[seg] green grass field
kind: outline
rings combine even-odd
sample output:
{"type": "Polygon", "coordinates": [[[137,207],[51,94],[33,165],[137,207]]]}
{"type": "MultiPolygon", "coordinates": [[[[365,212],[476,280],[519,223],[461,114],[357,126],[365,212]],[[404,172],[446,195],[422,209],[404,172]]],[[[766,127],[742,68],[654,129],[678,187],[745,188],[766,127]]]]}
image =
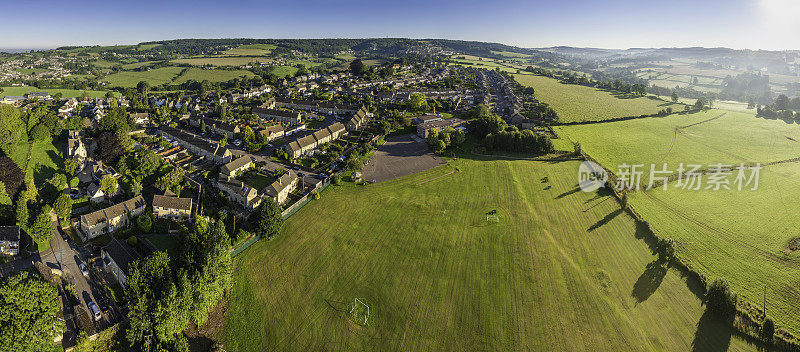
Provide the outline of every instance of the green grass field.
{"type": "MultiPolygon", "coordinates": [[[[795,162],[764,166],[759,175],[759,188],[754,191],[739,191],[735,182],[736,170],[729,179],[731,190],[687,190],[670,183],[665,192],[661,189],[631,193],[629,204],[663,237],[676,239],[677,254],[696,270],[710,278],[722,277],[729,281],[736,292],[758,307],[763,306],[764,287],[767,286],[768,310],[779,326],[800,335],[800,317],[795,314],[800,297],[797,285],[800,280],[800,253],[787,251],[787,242],[796,237],[798,224],[792,204],[800,195],[800,166],[795,162]]],[[[719,163],[737,166],[741,163],[768,163],[800,157],[800,131],[794,123],[756,118],[753,113],[715,109],[700,113],[590,125],[557,127],[558,133],[580,142],[584,151],[613,171],[622,163],[646,165],[642,181],[643,186],[649,182],[649,165],[667,163],[673,172],[680,163],[707,165],[719,163]],[[675,134],[676,126],[695,125],[682,128],[675,134]]]]}
{"type": "Polygon", "coordinates": [[[246,45],[242,45],[238,47],[230,49],[225,51],[224,54],[228,55],[247,56],[265,56],[270,54],[277,46],[270,44],[250,44],[246,45]]]}
{"type": "Polygon", "coordinates": [[[684,106],[644,97],[631,98],[625,97],[617,97],[609,92],[586,86],[562,84],[558,80],[542,76],[532,75],[517,75],[513,77],[524,86],[534,87],[537,99],[548,104],[558,113],[560,121],[565,122],[606,120],[614,118],[654,114],[672,105],[674,109],[680,109],[684,106]]]}
{"type": "Polygon", "coordinates": [[[229,57],[204,57],[188,58],[172,60],[173,63],[186,64],[198,66],[212,65],[213,66],[238,66],[247,65],[253,63],[266,63],[273,62],[272,58],[261,56],[233,56],[229,57]]]}
{"type": "Polygon", "coordinates": [[[365,187],[352,185],[334,186],[290,218],[277,239],[259,242],[236,258],[235,284],[221,337],[228,351],[295,350],[418,350],[430,351],[519,350],[640,350],[644,351],[711,350],[753,350],[730,334],[729,330],[706,315],[692,283],[688,283],[676,272],[656,265],[654,256],[638,236],[635,221],[620,211],[618,204],[606,196],[576,191],[575,174],[579,162],[556,163],[460,159],[445,166],[411,176],[365,187]],[[349,312],[355,297],[365,301],[371,313],[365,326],[356,323],[349,312]],[[498,209],[500,223],[487,223],[485,212],[498,209]],[[540,183],[541,177],[549,177],[549,184],[540,183]]]}
{"type": "Polygon", "coordinates": [[[204,80],[208,80],[212,82],[222,82],[231,80],[235,78],[243,78],[241,77],[251,78],[255,76],[252,72],[244,70],[222,70],[218,69],[210,70],[198,68],[190,68],[174,79],[172,83],[177,84],[183,83],[187,81],[192,80],[200,82],[204,80]]]}
{"type": "MultiPolygon", "coordinates": [[[[79,97],[85,93],[88,96],[92,98],[97,98],[104,97],[107,92],[105,91],[80,90],[64,89],[41,89],[29,86],[22,87],[0,87],[0,97],[5,96],[22,96],[28,93],[32,92],[45,91],[52,95],[59,93],[61,93],[64,98],[79,97]]],[[[114,96],[120,96],[119,92],[113,92],[114,96]]]]}
{"type": "Polygon", "coordinates": [[[164,67],[151,70],[138,72],[134,71],[127,71],[119,72],[103,77],[101,81],[109,82],[110,86],[127,87],[134,87],[141,81],[147,82],[152,86],[154,86],[171,83],[173,79],[181,73],[184,68],[180,67],[164,67]]]}
{"type": "Polygon", "coordinates": [[[649,179],[649,165],[666,163],[676,168],[680,163],[708,165],[714,163],[738,164],[752,162],[766,163],[800,157],[800,131],[795,124],[788,124],[782,121],[757,118],[751,113],[712,109],[708,111],[683,115],[675,114],[665,117],[656,117],[598,124],[567,126],[558,126],[554,128],[559,134],[572,140],[580,142],[583,150],[603,165],[615,172],[622,163],[647,165],[644,175],[645,185],[649,179]],[[676,127],[695,125],[681,129],[677,134],[676,127]]]}
{"type": "Polygon", "coordinates": [[[273,68],[271,68],[273,69],[269,72],[276,75],[277,77],[282,78],[288,76],[293,76],[298,70],[298,68],[290,66],[278,66],[273,68]]]}

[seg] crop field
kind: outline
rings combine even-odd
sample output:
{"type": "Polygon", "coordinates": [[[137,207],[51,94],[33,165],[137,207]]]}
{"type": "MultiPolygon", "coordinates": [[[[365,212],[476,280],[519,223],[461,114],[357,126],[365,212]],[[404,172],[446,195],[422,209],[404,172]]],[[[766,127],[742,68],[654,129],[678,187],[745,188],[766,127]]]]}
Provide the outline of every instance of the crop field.
{"type": "Polygon", "coordinates": [[[127,71],[119,72],[106,76],[101,79],[103,81],[109,82],[110,86],[129,87],[134,87],[141,81],[147,82],[152,86],[154,86],[171,83],[173,79],[179,75],[185,68],[179,67],[163,67],[151,70],[138,72],[134,71],[127,71]]]}
{"type": "Polygon", "coordinates": [[[174,79],[172,83],[177,84],[183,83],[187,81],[192,80],[200,82],[204,80],[208,80],[212,82],[222,82],[231,80],[235,78],[243,78],[241,77],[251,78],[255,76],[252,72],[245,70],[220,70],[218,69],[210,70],[198,68],[190,68],[174,79]]]}
{"type": "Polygon", "coordinates": [[[222,338],[227,351],[260,351],[266,346],[276,350],[622,350],[753,350],[721,324],[705,315],[696,284],[682,279],[677,272],[660,266],[644,241],[638,238],[637,226],[608,195],[580,192],[574,183],[578,162],[548,162],[460,159],[444,166],[414,175],[364,187],[350,184],[329,188],[318,201],[311,202],[290,218],[277,239],[259,242],[236,258],[235,286],[231,295],[222,338]],[[352,316],[352,304],[358,297],[370,310],[365,324],[352,316]],[[486,211],[498,211],[500,222],[486,222],[486,211]]]}
{"type": "Polygon", "coordinates": [[[798,237],[796,229],[800,223],[791,204],[800,196],[800,166],[794,158],[800,158],[800,131],[794,123],[756,118],[752,112],[714,110],[699,113],[591,125],[558,127],[558,133],[580,142],[583,150],[609,169],[616,170],[621,163],[646,165],[641,185],[649,183],[649,165],[655,163],[658,170],[664,162],[673,173],[680,163],[707,166],[719,163],[737,166],[741,163],[760,163],[764,165],[760,173],[758,189],[750,190],[752,183],[739,191],[735,179],[738,173],[734,170],[729,178],[731,190],[704,189],[709,185],[705,184],[697,191],[677,187],[677,182],[669,183],[666,191],[660,189],[631,193],[629,203],[654,229],[660,236],[676,240],[677,254],[696,270],[710,278],[724,277],[738,294],[757,306],[763,306],[764,290],[766,285],[768,312],[780,326],[796,334],[800,333],[800,318],[795,313],[800,303],[800,291],[796,288],[800,278],[800,256],[788,249],[788,242],[798,237]]]}
{"type": "Polygon", "coordinates": [[[547,77],[535,75],[521,75],[517,74],[513,76],[520,84],[534,88],[537,99],[548,104],[558,113],[560,121],[565,122],[590,121],[596,121],[614,118],[654,114],[661,110],[671,106],[675,109],[682,109],[684,105],[679,105],[647,97],[640,97],[632,98],[623,96],[618,97],[613,93],[586,86],[563,84],[557,80],[547,77]]]}
{"type": "MultiPolygon", "coordinates": [[[[0,97],[5,96],[22,96],[28,93],[32,92],[45,91],[52,95],[59,93],[61,93],[63,98],[79,97],[83,95],[84,93],[91,98],[95,98],[104,97],[107,92],[105,91],[80,90],[64,89],[41,89],[29,86],[22,87],[0,87],[0,97]]],[[[114,96],[120,96],[119,92],[113,92],[114,96]]]]}
{"type": "Polygon", "coordinates": [[[172,60],[171,62],[181,64],[186,64],[198,66],[212,65],[213,66],[241,66],[256,63],[269,63],[275,61],[269,57],[259,56],[231,56],[229,57],[206,57],[188,58],[172,60]]]}

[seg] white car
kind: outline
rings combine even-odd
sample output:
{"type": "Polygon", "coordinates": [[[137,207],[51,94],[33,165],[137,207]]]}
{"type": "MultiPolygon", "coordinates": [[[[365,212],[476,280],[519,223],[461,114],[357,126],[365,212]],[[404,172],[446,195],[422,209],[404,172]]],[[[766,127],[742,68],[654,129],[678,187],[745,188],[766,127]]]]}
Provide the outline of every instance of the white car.
{"type": "Polygon", "coordinates": [[[90,311],[90,312],[93,316],[95,321],[99,321],[100,320],[102,316],[100,311],[98,307],[94,302],[90,301],[87,305],[90,311]]]}
{"type": "Polygon", "coordinates": [[[85,277],[87,277],[89,276],[89,272],[87,267],[85,264],[81,263],[79,264],[79,268],[82,273],[85,277]]]}

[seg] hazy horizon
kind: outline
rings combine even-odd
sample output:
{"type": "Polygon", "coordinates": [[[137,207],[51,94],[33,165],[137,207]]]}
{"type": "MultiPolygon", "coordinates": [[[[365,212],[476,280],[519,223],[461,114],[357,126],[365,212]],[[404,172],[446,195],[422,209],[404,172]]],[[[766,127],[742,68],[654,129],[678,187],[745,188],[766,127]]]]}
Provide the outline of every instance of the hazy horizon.
{"type": "Polygon", "coordinates": [[[78,1],[69,6],[50,0],[35,2],[13,2],[6,5],[0,17],[0,31],[17,34],[0,38],[0,48],[28,49],[67,46],[130,44],[174,38],[398,38],[438,38],[502,43],[525,48],[560,46],[603,48],[719,47],[759,50],[798,50],[800,46],[791,37],[800,30],[800,4],[791,0],[721,0],[699,1],[677,0],[669,4],[616,0],[601,2],[582,0],[553,2],[501,0],[490,4],[472,0],[411,0],[401,4],[350,0],[333,3],[319,0],[312,0],[301,3],[278,3],[270,1],[236,0],[226,2],[177,0],[168,2],[145,0],[123,10],[112,3],[90,0],[78,1]]]}

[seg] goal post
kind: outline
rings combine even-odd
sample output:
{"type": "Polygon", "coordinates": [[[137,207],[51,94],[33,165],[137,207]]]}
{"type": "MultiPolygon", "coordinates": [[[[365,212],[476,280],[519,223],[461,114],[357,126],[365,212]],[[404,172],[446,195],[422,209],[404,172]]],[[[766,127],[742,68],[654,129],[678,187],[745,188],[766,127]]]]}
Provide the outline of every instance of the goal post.
{"type": "Polygon", "coordinates": [[[354,298],[351,308],[349,313],[350,313],[356,323],[360,325],[367,325],[370,314],[370,307],[359,298],[354,298]]]}

